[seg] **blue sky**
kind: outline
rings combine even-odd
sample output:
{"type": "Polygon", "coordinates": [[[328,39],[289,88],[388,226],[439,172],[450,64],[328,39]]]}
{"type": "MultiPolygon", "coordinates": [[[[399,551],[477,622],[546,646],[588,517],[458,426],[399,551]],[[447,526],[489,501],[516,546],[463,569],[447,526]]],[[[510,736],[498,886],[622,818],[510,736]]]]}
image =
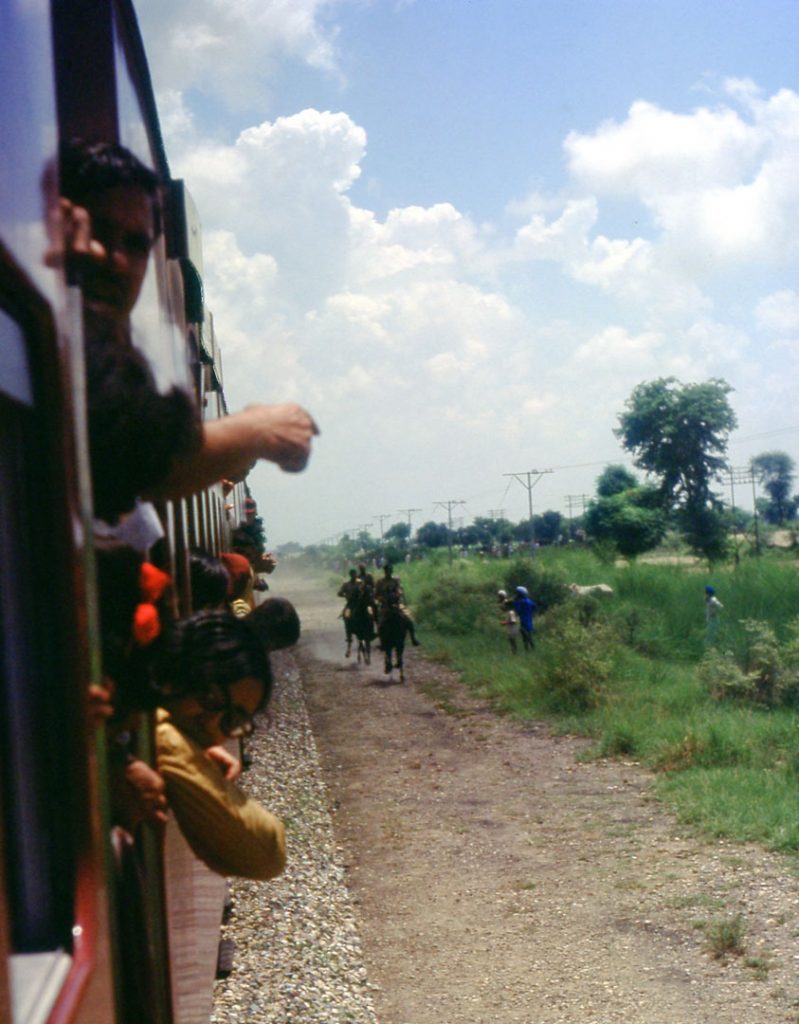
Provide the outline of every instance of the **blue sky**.
{"type": "Polygon", "coordinates": [[[526,494],[503,473],[554,466],[535,491],[536,509],[566,509],[565,495],[590,492],[603,460],[623,460],[612,431],[625,399],[637,382],[668,374],[689,382],[717,375],[730,381],[740,426],[729,452],[736,466],[763,449],[782,448],[799,460],[799,415],[793,409],[799,346],[799,173],[799,10],[794,2],[511,2],[507,0],[373,0],[245,0],[238,4],[138,1],[173,172],[184,177],[204,220],[207,300],[216,317],[231,408],[253,401],[300,400],[318,417],[323,433],[310,468],[296,479],[262,466],[250,476],[272,542],[317,540],[406,507],[422,507],[417,521],[441,518],[434,501],[465,499],[465,520],[502,506],[514,520],[526,515],[526,494]]]}

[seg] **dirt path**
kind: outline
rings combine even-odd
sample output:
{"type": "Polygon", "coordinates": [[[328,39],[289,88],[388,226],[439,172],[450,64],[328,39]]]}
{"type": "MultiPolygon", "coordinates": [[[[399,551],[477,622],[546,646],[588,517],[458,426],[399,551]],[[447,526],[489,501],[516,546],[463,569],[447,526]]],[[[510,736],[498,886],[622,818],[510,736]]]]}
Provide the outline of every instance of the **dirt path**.
{"type": "Polygon", "coordinates": [[[635,765],[612,762],[578,764],[579,741],[553,737],[541,726],[510,723],[470,697],[452,673],[412,652],[408,684],[386,685],[378,664],[361,669],[345,661],[338,600],[315,583],[281,571],[280,592],[296,601],[304,623],[298,657],[314,730],[334,808],[337,837],[347,852],[350,884],[360,905],[363,945],[381,1024],[578,1024],[768,1024],[799,1019],[799,886],[788,861],[753,847],[697,840],[648,797],[649,776],[635,765]],[[708,947],[713,927],[740,914],[744,931],[742,955],[715,960],[708,947]]]}

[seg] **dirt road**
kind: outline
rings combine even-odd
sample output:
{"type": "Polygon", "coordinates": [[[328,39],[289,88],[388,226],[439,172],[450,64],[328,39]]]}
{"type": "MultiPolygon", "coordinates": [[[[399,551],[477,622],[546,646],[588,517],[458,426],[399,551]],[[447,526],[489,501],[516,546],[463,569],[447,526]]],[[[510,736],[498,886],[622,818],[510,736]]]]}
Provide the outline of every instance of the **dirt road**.
{"type": "MultiPolygon", "coordinates": [[[[369,669],[345,661],[338,600],[317,582],[291,574],[281,567],[280,591],[297,603],[305,627],[297,658],[335,816],[337,838],[347,853],[348,880],[360,906],[363,947],[381,1024],[617,1024],[772,1024],[799,1019],[799,886],[788,861],[757,848],[695,838],[648,796],[650,777],[635,764],[577,761],[581,741],[552,737],[544,727],[507,721],[470,696],[451,672],[412,651],[407,685],[386,684],[377,660],[369,669]],[[738,954],[716,959],[710,947],[721,926],[733,926],[739,914],[742,937],[738,954]]],[[[500,637],[496,657],[507,656],[500,637]]]]}

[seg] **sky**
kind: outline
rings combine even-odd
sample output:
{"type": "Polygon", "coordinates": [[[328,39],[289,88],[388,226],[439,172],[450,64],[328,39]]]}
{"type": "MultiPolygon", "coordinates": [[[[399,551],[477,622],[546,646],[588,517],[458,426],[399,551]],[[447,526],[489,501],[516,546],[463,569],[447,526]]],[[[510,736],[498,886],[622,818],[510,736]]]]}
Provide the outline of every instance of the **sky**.
{"type": "Polygon", "coordinates": [[[533,511],[578,509],[607,462],[630,463],[612,432],[635,385],[667,375],[686,383],[717,377],[728,381],[739,426],[730,438],[729,459],[736,468],[763,450],[785,450],[799,463],[799,44],[799,6],[789,0],[364,0],[136,0],[173,176],[183,177],[203,220],[205,290],[223,355],[225,389],[231,411],[253,402],[300,402],[321,426],[309,467],[297,476],[262,463],[248,477],[272,546],[294,540],[306,545],[365,527],[376,536],[395,521],[447,521],[446,502],[453,502],[453,522],[499,513],[516,522],[528,514],[528,490],[513,475],[534,470],[533,511]]]}

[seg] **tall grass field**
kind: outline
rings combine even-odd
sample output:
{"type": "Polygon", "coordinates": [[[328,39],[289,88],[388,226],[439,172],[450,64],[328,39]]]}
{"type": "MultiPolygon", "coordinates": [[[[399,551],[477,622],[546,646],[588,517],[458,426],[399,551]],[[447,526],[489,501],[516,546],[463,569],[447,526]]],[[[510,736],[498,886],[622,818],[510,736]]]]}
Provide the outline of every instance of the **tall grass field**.
{"type": "Polygon", "coordinates": [[[469,558],[449,564],[445,555],[400,567],[403,585],[427,652],[453,666],[472,689],[493,699],[498,710],[521,719],[547,719],[555,730],[591,737],[590,757],[621,757],[639,762],[656,772],[656,791],[682,820],[714,835],[759,842],[778,850],[799,852],[799,568],[794,560],[766,557],[708,571],[697,565],[643,564],[618,565],[601,562],[588,550],[545,549],[531,559],[502,560],[469,558]],[[534,652],[511,654],[495,592],[524,584],[537,604],[534,652]],[[715,638],[706,637],[704,586],[711,583],[723,605],[715,638]],[[611,585],[612,597],[573,597],[566,587],[570,583],[611,585]]]}

